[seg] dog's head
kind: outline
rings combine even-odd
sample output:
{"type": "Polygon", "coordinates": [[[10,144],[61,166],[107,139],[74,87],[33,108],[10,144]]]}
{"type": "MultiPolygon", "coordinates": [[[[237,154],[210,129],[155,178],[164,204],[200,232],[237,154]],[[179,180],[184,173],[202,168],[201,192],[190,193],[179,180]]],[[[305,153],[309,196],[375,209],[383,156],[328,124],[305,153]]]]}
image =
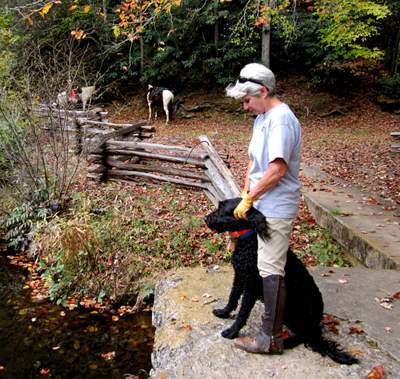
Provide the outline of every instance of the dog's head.
{"type": "Polygon", "coordinates": [[[217,210],[204,217],[205,222],[209,228],[220,233],[225,232],[234,232],[246,229],[253,229],[262,239],[267,240],[269,237],[269,229],[268,224],[263,214],[253,207],[247,212],[248,221],[242,219],[238,220],[234,217],[233,212],[242,199],[240,198],[232,198],[220,202],[217,210]]]}

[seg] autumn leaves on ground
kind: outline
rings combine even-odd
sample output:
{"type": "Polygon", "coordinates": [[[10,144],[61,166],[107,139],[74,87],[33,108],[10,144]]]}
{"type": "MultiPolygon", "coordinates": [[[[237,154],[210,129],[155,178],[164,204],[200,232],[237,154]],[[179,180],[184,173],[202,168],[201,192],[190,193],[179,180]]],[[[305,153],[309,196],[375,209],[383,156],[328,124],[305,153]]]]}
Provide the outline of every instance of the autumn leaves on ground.
{"type": "MultiPolygon", "coordinates": [[[[68,306],[75,303],[74,296],[94,299],[93,303],[135,304],[139,308],[146,299],[151,299],[155,283],[165,272],[178,266],[212,265],[230,262],[230,253],[226,251],[227,235],[217,235],[208,229],[201,219],[214,208],[205,194],[190,189],[140,180],[135,183],[112,183],[100,184],[87,179],[85,167],[83,167],[73,188],[69,210],[57,224],[62,226],[54,229],[54,223],[43,228],[43,233],[53,226],[53,239],[40,239],[41,247],[50,254],[56,240],[68,247],[71,242],[71,228],[78,234],[95,235],[88,253],[72,252],[72,258],[64,262],[62,268],[54,265],[40,271],[42,282],[56,280],[49,286],[38,286],[31,281],[34,294],[49,295],[68,306]]],[[[291,106],[301,121],[303,133],[302,146],[302,160],[304,164],[316,166],[331,175],[338,177],[375,195],[400,203],[400,154],[392,153],[390,132],[398,131],[398,115],[384,112],[376,105],[372,96],[362,93],[344,98],[309,90],[299,78],[279,82],[278,91],[280,98],[291,106]]],[[[247,147],[251,137],[253,118],[237,112],[237,114],[213,114],[209,117],[200,116],[192,119],[175,118],[170,125],[165,125],[164,115],[149,123],[156,126],[156,131],[148,142],[193,147],[199,142],[198,136],[218,132],[219,138],[210,138],[216,151],[228,154],[231,172],[242,187],[247,163],[247,147]]],[[[330,237],[328,232],[318,226],[302,201],[295,224],[290,247],[309,265],[349,265],[339,245],[330,237]]],[[[110,115],[111,122],[124,123],[147,119],[147,108],[143,101],[133,101],[110,115]]],[[[225,95],[221,89],[220,94],[197,96],[178,94],[189,108],[225,95]]],[[[310,180],[302,175],[301,180],[305,183],[310,180]]]]}

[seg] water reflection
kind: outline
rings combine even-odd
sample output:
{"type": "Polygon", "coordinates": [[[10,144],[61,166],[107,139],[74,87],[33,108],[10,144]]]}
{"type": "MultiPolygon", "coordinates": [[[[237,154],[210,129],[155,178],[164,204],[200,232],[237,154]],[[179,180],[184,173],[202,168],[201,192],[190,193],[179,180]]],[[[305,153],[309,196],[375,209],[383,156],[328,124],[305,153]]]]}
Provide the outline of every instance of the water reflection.
{"type": "Polygon", "coordinates": [[[151,354],[154,337],[154,329],[151,323],[151,312],[145,312],[138,314],[125,314],[116,321],[112,319],[112,314],[99,310],[80,308],[71,310],[61,307],[56,307],[48,301],[31,300],[31,289],[26,284],[29,273],[21,267],[9,264],[4,251],[0,256],[0,367],[0,378],[69,378],[147,378],[151,367],[151,354]]]}

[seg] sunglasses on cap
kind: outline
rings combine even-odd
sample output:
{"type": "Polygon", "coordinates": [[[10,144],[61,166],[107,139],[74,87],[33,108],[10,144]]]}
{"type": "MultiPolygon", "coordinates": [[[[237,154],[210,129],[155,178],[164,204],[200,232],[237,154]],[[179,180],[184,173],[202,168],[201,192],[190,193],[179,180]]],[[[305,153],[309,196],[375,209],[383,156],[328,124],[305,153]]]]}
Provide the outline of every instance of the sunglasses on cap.
{"type": "Polygon", "coordinates": [[[261,85],[262,86],[263,86],[269,90],[262,82],[252,79],[244,77],[239,77],[238,82],[241,83],[250,82],[261,85]]]}

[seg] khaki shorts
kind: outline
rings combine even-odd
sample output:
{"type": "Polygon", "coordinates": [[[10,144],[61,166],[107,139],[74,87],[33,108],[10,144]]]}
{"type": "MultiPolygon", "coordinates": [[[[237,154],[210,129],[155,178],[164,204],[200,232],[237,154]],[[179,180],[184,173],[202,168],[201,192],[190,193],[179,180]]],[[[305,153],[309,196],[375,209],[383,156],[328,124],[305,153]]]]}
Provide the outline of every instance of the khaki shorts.
{"type": "Polygon", "coordinates": [[[262,241],[260,237],[258,237],[258,267],[261,278],[273,275],[278,275],[285,276],[285,267],[290,238],[293,226],[294,219],[280,218],[266,218],[271,230],[271,238],[266,242],[262,241]]]}

